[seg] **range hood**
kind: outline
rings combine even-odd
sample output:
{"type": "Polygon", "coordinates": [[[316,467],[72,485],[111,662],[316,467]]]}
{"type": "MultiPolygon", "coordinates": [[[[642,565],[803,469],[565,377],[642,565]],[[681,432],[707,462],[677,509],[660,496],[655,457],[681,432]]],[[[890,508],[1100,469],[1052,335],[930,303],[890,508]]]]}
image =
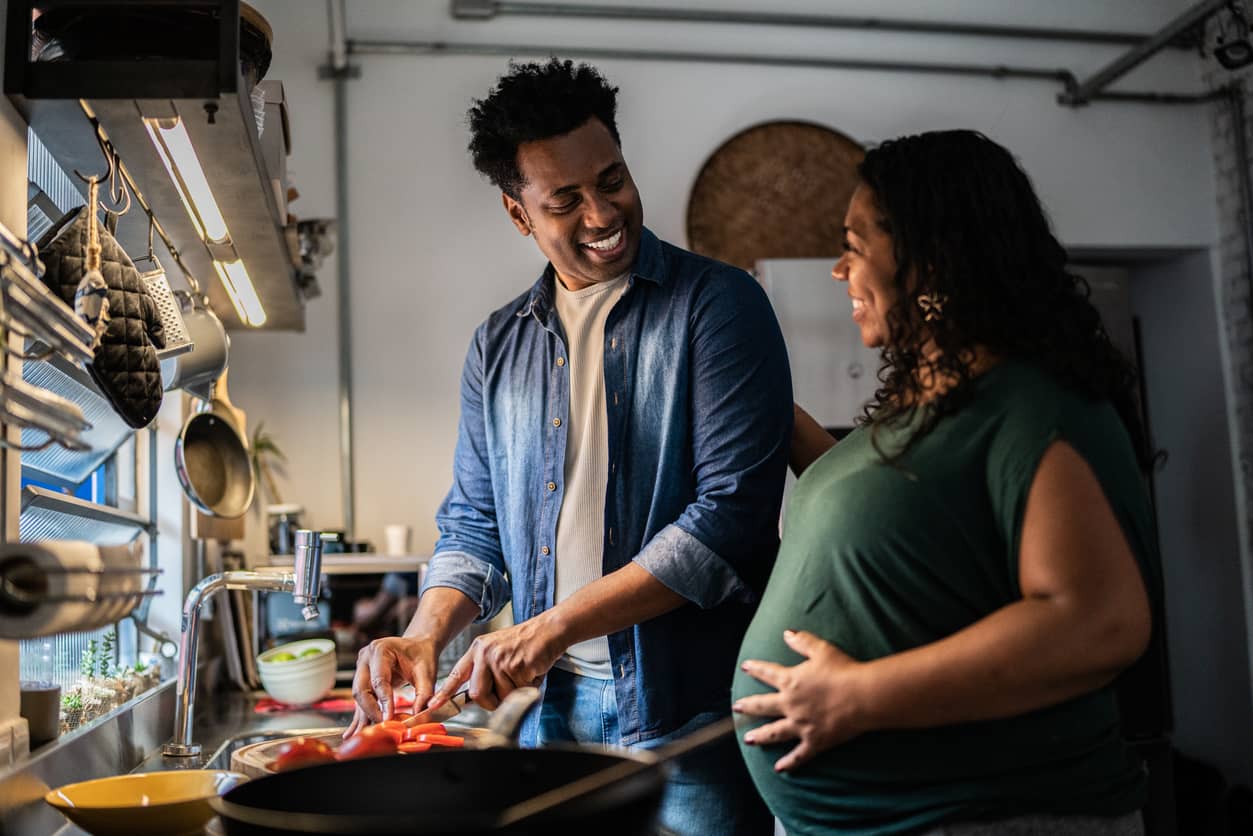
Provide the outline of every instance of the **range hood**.
{"type": "MultiPolygon", "coordinates": [[[[258,321],[225,289],[243,267],[251,279],[266,330],[304,330],[304,297],[293,228],[288,232],[283,164],[287,149],[286,124],[277,112],[259,135],[253,104],[239,69],[239,0],[187,0],[185,6],[212,10],[221,22],[215,58],[31,62],[31,2],[9,2],[5,41],[4,91],[66,172],[96,173],[107,169],[96,131],[101,131],[118,154],[130,180],[227,328],[258,327],[258,321]],[[203,234],[185,207],[184,188],[177,185],[155,141],[160,127],[181,126],[199,161],[230,235],[203,234]]],[[[149,222],[137,207],[120,218],[116,237],[132,257],[148,252],[149,222]]],[[[113,0],[113,5],[129,8],[170,6],[157,0],[113,0]]],[[[72,177],[85,198],[87,186],[72,177]]]]}

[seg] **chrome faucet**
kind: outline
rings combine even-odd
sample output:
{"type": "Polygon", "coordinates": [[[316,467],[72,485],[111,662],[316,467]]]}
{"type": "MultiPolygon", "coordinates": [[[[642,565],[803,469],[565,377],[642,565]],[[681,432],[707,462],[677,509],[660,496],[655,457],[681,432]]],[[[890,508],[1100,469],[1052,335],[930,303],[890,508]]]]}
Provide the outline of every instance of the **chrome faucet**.
{"type": "Polygon", "coordinates": [[[165,756],[185,757],[200,755],[201,746],[192,741],[196,683],[196,664],[200,625],[200,608],[206,598],[220,589],[266,590],[291,592],[296,603],[302,605],[302,616],[309,621],[319,616],[317,601],[320,593],[322,546],[323,540],[336,540],[338,535],[302,529],[296,532],[293,571],[278,573],[247,571],[228,571],[205,577],[190,590],[185,600],[182,614],[174,732],[172,740],[164,745],[162,751],[165,756]]]}

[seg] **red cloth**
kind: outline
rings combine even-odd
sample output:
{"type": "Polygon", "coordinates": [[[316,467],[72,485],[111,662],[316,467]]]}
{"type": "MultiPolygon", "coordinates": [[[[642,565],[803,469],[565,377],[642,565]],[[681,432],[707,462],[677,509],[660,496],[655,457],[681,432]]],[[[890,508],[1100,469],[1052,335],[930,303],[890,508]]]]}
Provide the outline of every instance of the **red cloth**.
{"type": "MultiPolygon", "coordinates": [[[[355,707],[354,699],[341,697],[329,697],[314,703],[310,706],[295,706],[279,702],[267,696],[260,699],[253,709],[258,713],[272,713],[290,710],[311,710],[331,712],[351,712],[355,707]]],[[[402,695],[395,695],[395,708],[405,710],[412,708],[412,700],[402,695]]]]}

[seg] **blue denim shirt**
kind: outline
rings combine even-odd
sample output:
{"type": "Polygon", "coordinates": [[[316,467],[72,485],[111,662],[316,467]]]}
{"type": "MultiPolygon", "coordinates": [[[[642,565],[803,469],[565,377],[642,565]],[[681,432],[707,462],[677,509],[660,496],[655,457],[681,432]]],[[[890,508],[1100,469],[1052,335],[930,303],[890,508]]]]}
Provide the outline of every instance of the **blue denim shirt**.
{"type": "MultiPolygon", "coordinates": [[[[603,568],[606,575],[633,560],[691,603],[608,637],[623,743],[629,745],[671,733],[700,712],[727,712],[737,650],[776,557],[779,513],[793,412],[790,373],[780,328],[764,291],[743,271],[665,244],[644,228],[637,262],[604,327],[604,365],[609,463],[605,506],[603,568]]],[[[440,534],[423,586],[456,588],[480,605],[480,620],[490,619],[511,599],[516,622],[526,620],[554,606],[556,526],[562,503],[570,385],[563,329],[554,309],[554,275],[551,265],[529,291],[489,316],[476,330],[462,371],[460,420],[452,487],[436,516],[440,534]]],[[[522,728],[522,742],[534,742],[535,716],[522,728]]]]}

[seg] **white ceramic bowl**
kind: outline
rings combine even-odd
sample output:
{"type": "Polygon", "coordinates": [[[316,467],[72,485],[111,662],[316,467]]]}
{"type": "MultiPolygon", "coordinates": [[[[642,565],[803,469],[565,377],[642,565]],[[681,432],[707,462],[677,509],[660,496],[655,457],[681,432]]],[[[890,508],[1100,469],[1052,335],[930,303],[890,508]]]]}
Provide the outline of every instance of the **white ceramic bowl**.
{"type": "Polygon", "coordinates": [[[292,705],[306,705],[315,702],[332,689],[335,680],[336,660],[333,641],[324,639],[312,639],[295,642],[274,648],[259,655],[257,659],[258,669],[262,684],[269,696],[280,702],[292,705]],[[283,651],[290,652],[297,656],[295,660],[274,662],[271,657],[283,651]],[[321,652],[315,656],[301,657],[300,653],[309,647],[317,647],[321,652]]]}
{"type": "Polygon", "coordinates": [[[265,651],[257,656],[258,668],[289,671],[315,667],[325,662],[322,657],[327,655],[334,656],[335,644],[331,639],[318,639],[301,640],[280,645],[265,651]],[[295,659],[284,661],[276,661],[275,657],[284,653],[290,653],[295,659]],[[318,650],[318,655],[302,656],[309,649],[318,650]]]}

